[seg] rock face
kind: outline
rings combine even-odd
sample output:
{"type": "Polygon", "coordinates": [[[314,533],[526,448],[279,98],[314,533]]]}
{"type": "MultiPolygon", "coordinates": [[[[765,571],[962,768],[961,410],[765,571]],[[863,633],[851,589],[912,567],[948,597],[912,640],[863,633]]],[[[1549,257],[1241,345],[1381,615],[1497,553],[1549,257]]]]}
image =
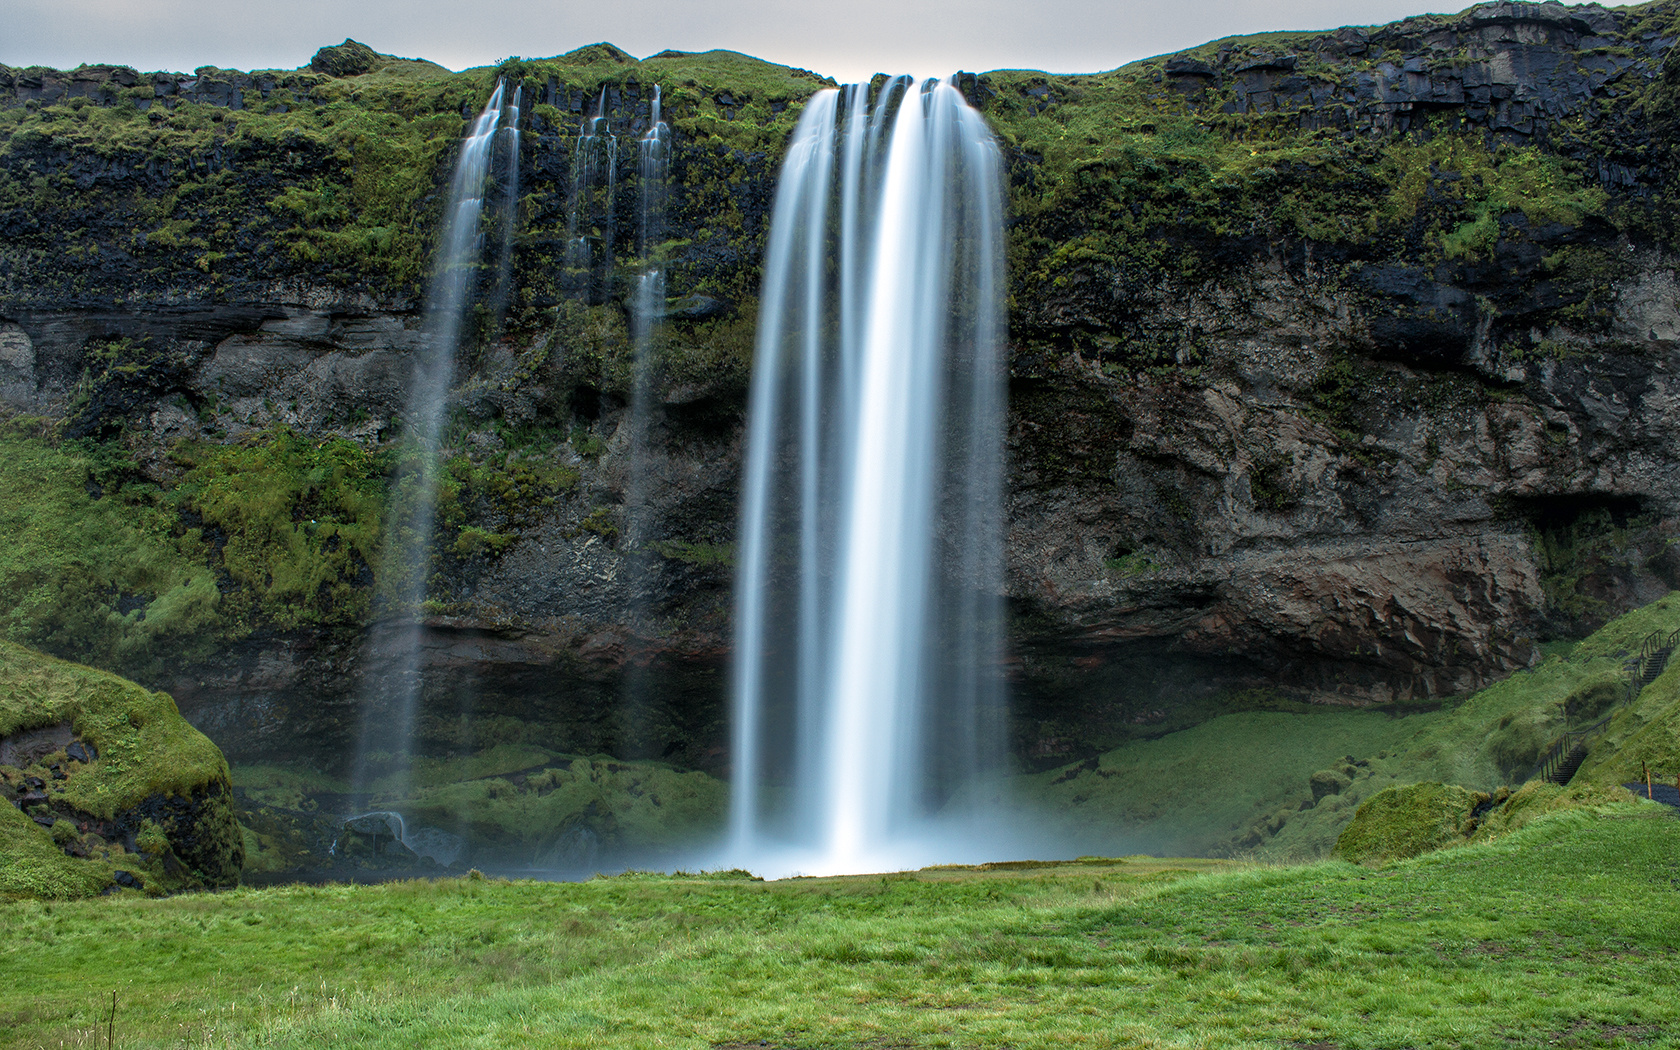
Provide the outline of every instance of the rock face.
{"type": "MultiPolygon", "coordinates": [[[[1162,723],[1175,703],[1265,686],[1332,703],[1418,703],[1479,686],[1535,659],[1542,640],[1575,634],[1680,582],[1668,541],[1680,523],[1675,101],[1680,5],[1661,0],[1633,9],[1500,2],[1370,29],[1222,42],[1095,77],[964,73],[959,83],[1003,138],[1012,197],[1009,560],[1017,750],[1025,762],[1062,761],[1162,723]]],[[[757,272],[780,149],[817,77],[743,60],[667,53],[640,62],[605,46],[501,67],[526,85],[525,196],[503,325],[490,304],[454,395],[455,504],[442,518],[428,632],[427,737],[436,749],[457,747],[462,714],[560,750],[658,758],[722,772],[732,544],[757,272]],[[627,164],[613,199],[578,209],[577,135],[601,104],[623,145],[646,129],[654,83],[673,127],[667,321],[653,423],[651,545],[631,550],[622,538],[629,490],[627,274],[637,187],[627,164]],[[587,266],[566,265],[568,239],[588,245],[587,266]]],[[[0,70],[0,101],[29,108],[0,155],[0,400],[16,412],[63,420],[62,434],[119,445],[150,485],[185,485],[178,448],[297,435],[382,449],[394,440],[421,318],[425,264],[453,136],[488,93],[488,77],[384,58],[348,40],[293,75],[0,70]]],[[[155,678],[234,756],[341,753],[356,730],[361,683],[380,669],[380,629],[312,630],[257,618],[206,658],[182,662],[155,678]]],[[[302,496],[291,518],[313,526],[318,511],[302,496]]],[[[224,598],[252,586],[223,574],[224,598]]]]}

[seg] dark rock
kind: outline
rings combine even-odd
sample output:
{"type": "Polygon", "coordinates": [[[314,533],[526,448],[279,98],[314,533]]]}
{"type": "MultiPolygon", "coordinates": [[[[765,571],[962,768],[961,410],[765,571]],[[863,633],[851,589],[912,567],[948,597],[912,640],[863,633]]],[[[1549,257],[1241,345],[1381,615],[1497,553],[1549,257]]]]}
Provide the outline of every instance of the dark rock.
{"type": "Polygon", "coordinates": [[[370,47],[348,38],[342,44],[322,48],[311,58],[310,67],[315,72],[335,77],[351,77],[372,71],[379,63],[379,55],[370,47]]]}
{"type": "Polygon", "coordinates": [[[31,814],[31,819],[39,825],[46,828],[50,828],[57,822],[57,818],[50,814],[40,813],[31,814]]]}
{"type": "Polygon", "coordinates": [[[72,726],[66,722],[51,726],[23,731],[0,738],[0,766],[24,767],[34,763],[72,742],[72,726]]]}
{"type": "Polygon", "coordinates": [[[93,746],[78,740],[72,740],[65,749],[68,760],[85,763],[89,763],[97,758],[97,752],[93,746]]]}
{"type": "Polygon", "coordinates": [[[1175,57],[1167,60],[1165,64],[1165,71],[1168,76],[1177,76],[1200,77],[1211,79],[1217,75],[1214,67],[1205,62],[1185,57],[1175,57]]]}
{"type": "Polygon", "coordinates": [[[735,305],[725,300],[702,294],[694,294],[673,302],[666,307],[664,315],[668,318],[695,321],[724,316],[732,312],[735,305]]]}
{"type": "Polygon", "coordinates": [[[1298,61],[1297,55],[1261,55],[1239,64],[1235,68],[1235,72],[1242,73],[1253,71],[1291,71],[1296,68],[1298,61]]]}
{"type": "Polygon", "coordinates": [[[141,879],[131,872],[117,868],[113,873],[113,880],[118,886],[129,889],[142,890],[144,885],[141,879]]]}

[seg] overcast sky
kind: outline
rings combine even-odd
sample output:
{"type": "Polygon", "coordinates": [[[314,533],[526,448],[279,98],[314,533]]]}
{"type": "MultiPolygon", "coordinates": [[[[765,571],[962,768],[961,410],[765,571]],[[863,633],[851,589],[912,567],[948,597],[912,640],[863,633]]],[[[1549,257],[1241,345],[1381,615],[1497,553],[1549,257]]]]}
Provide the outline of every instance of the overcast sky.
{"type": "Polygon", "coordinates": [[[726,48],[852,81],[880,71],[926,74],[1011,68],[1090,73],[1232,34],[1380,23],[1431,10],[1457,11],[1469,2],[1425,7],[1431,0],[976,0],[858,0],[849,4],[823,0],[605,0],[585,4],[572,0],[256,0],[0,0],[0,64],[72,67],[84,62],[123,63],[143,70],[190,70],[203,64],[242,69],[299,67],[320,47],[353,37],[384,53],[429,59],[454,69],[490,64],[510,55],[549,57],[604,39],[641,58],[667,48],[689,51],[726,48]]]}

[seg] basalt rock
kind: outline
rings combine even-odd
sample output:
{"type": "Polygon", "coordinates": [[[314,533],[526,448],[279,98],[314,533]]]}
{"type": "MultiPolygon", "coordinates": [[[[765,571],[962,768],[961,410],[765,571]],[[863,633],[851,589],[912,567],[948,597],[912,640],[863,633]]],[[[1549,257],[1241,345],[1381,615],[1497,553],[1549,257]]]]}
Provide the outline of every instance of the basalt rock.
{"type": "MultiPolygon", "coordinates": [[[[1676,154],[1680,5],[1663,0],[1631,9],[1502,2],[1370,28],[1213,44],[1097,77],[963,73],[961,88],[1001,132],[1012,201],[1008,546],[1017,753],[1045,762],[1172,726],[1175,704],[1265,686],[1332,703],[1425,703],[1484,684],[1534,660],[1544,639],[1573,635],[1680,582],[1669,539],[1680,529],[1676,154]]],[[[780,150],[804,99],[823,85],[806,72],[743,64],[736,79],[603,47],[501,67],[526,85],[525,192],[508,325],[478,330],[457,388],[452,500],[443,515],[426,630],[428,747],[453,748],[463,710],[561,751],[633,754],[724,772],[731,569],[756,280],[780,150]],[[622,228],[568,231],[576,139],[600,99],[623,146],[646,130],[656,82],[673,132],[667,322],[651,429],[651,506],[630,509],[628,293],[610,274],[629,272],[636,183],[626,165],[611,209],[622,228]],[[566,265],[568,236],[595,253],[588,273],[566,265]],[[646,522],[640,547],[626,539],[632,509],[646,522]]],[[[62,190],[0,211],[0,401],[121,449],[147,484],[178,484],[183,445],[265,442],[284,432],[390,450],[421,331],[425,251],[451,155],[419,144],[402,162],[343,139],[313,115],[370,61],[348,41],[295,73],[0,70],[0,102],[36,108],[0,153],[0,185],[62,190]],[[77,114],[124,104],[184,132],[179,150],[90,137],[77,114]],[[156,214],[113,202],[168,201],[156,214]]],[[[205,659],[181,662],[155,678],[233,755],[346,753],[384,630],[278,628],[257,621],[205,659]]],[[[452,76],[415,67],[399,101],[364,76],[357,97],[401,139],[418,120],[470,115],[488,89],[486,70],[452,76]]],[[[290,515],[301,528],[316,516],[303,496],[290,515]]]]}

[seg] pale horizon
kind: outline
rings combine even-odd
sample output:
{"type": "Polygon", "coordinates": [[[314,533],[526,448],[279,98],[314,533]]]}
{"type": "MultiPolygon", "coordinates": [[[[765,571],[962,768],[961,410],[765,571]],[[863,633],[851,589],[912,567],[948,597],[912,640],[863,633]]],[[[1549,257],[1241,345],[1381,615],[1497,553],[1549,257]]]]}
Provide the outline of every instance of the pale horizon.
{"type": "MultiPolygon", "coordinates": [[[[456,71],[495,64],[511,56],[547,58],[606,41],[641,59],[667,49],[694,52],[724,49],[851,82],[882,72],[946,73],[958,70],[1033,69],[1059,73],[1095,73],[1229,36],[1278,31],[1323,31],[1346,25],[1375,25],[1430,12],[1427,0],[1287,0],[1277,3],[1218,0],[1109,2],[1058,0],[1031,8],[987,0],[962,5],[873,2],[862,8],[774,1],[767,4],[700,4],[698,0],[627,0],[608,9],[519,0],[446,5],[435,0],[374,0],[352,8],[325,0],[301,0],[233,11],[198,0],[95,0],[75,7],[51,0],[0,0],[8,32],[0,44],[0,63],[13,67],[44,66],[62,69],[105,62],[150,71],[188,71],[204,66],[243,70],[300,68],[321,48],[353,38],[384,54],[427,60],[456,71]]],[[[1447,4],[1434,12],[1456,13],[1471,4],[1447,4]]]]}

